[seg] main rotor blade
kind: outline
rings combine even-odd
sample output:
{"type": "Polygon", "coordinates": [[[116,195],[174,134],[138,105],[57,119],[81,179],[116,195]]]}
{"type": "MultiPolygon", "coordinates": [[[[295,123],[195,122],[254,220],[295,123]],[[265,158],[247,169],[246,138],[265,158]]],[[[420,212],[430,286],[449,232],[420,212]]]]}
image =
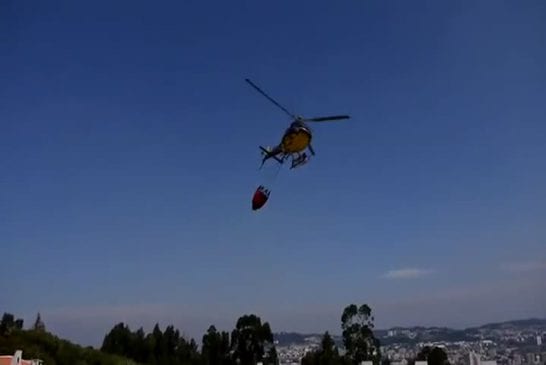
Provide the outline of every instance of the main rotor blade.
{"type": "Polygon", "coordinates": [[[314,118],[304,119],[304,121],[315,122],[330,121],[337,120],[348,119],[351,117],[347,115],[335,115],[337,116],[318,117],[314,118]]]}
{"type": "Polygon", "coordinates": [[[295,119],[297,117],[294,115],[276,101],[272,98],[256,85],[249,79],[248,78],[244,80],[248,83],[260,93],[264,96],[274,104],[290,116],[295,119]]]}

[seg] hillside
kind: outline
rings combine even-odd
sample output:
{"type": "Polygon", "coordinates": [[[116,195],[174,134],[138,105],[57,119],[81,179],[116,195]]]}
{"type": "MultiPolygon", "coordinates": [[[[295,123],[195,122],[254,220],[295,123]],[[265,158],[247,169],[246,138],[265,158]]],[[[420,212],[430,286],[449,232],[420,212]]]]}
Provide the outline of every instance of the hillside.
{"type": "MultiPolygon", "coordinates": [[[[475,327],[471,327],[464,329],[454,329],[446,327],[425,327],[421,326],[403,327],[394,327],[387,329],[379,329],[374,331],[376,335],[381,341],[383,345],[395,343],[410,343],[425,342],[446,341],[450,342],[463,341],[474,341],[478,338],[483,337],[493,336],[500,331],[527,332],[546,332],[546,319],[539,319],[534,318],[530,319],[516,320],[496,323],[490,323],[475,327]]],[[[301,344],[320,341],[322,334],[318,333],[313,333],[303,334],[292,332],[281,332],[274,335],[276,340],[280,346],[286,346],[292,344],[301,344]]],[[[341,337],[338,335],[331,335],[337,343],[341,343],[341,337]]]]}
{"type": "Polygon", "coordinates": [[[517,329],[524,330],[522,329],[533,330],[546,330],[546,319],[530,318],[532,319],[515,320],[503,322],[493,323],[486,324],[476,328],[477,330],[484,329],[492,329],[490,330],[499,329],[517,329]]]}
{"type": "Polygon", "coordinates": [[[76,364],[81,365],[93,364],[110,365],[126,365],[130,364],[137,365],[134,361],[118,356],[107,354],[89,347],[84,347],[74,344],[67,340],[62,339],[45,331],[35,330],[11,329],[5,333],[0,335],[0,354],[10,355],[19,349],[23,350],[23,358],[28,359],[38,358],[44,361],[48,365],[72,365],[76,364]]]}

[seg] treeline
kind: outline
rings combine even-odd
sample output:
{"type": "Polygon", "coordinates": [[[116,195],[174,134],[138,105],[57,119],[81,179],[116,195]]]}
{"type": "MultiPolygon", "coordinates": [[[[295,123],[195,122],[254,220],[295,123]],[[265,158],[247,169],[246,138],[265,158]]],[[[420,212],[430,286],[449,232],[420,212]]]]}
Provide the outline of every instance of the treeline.
{"type": "MultiPolygon", "coordinates": [[[[157,365],[177,365],[181,364],[198,365],[253,365],[260,363],[267,365],[275,365],[279,363],[273,336],[269,323],[263,322],[257,315],[243,315],[237,320],[235,328],[229,333],[224,331],[220,332],[211,324],[201,342],[201,351],[198,351],[195,341],[184,338],[173,326],[168,326],[163,332],[156,323],[152,332],[146,334],[142,328],[134,332],[124,323],[119,323],[105,336],[101,350],[108,353],[121,355],[142,363],[157,365]]],[[[374,322],[370,307],[365,304],[359,306],[352,304],[345,308],[341,317],[341,324],[344,353],[341,354],[330,335],[325,333],[321,347],[316,351],[307,353],[302,360],[302,365],[355,365],[365,361],[372,361],[378,365],[381,361],[380,342],[373,334],[374,322]]]]}
{"type": "Polygon", "coordinates": [[[105,337],[101,349],[105,353],[120,355],[132,359],[137,362],[145,364],[197,364],[199,359],[197,346],[193,340],[188,342],[180,335],[179,331],[172,326],[167,327],[163,333],[157,324],[151,333],[145,334],[142,328],[134,332],[131,331],[128,326],[123,323],[118,323],[105,337]]]}
{"type": "MultiPolygon", "coordinates": [[[[195,340],[184,337],[179,330],[170,324],[163,331],[157,323],[150,333],[146,333],[142,327],[133,332],[124,322],[117,323],[105,336],[100,350],[73,344],[68,341],[60,339],[46,331],[45,326],[39,315],[31,329],[23,330],[23,320],[14,318],[12,314],[4,314],[0,326],[0,354],[12,354],[18,349],[22,349],[24,358],[38,358],[44,360],[45,365],[92,365],[98,364],[113,365],[121,364],[180,365],[255,365],[259,363],[266,365],[278,365],[279,361],[270,325],[254,314],[244,315],[237,320],[235,327],[231,332],[219,331],[212,324],[201,339],[201,348],[195,340]]],[[[371,361],[376,365],[388,365],[388,359],[382,359],[380,342],[374,335],[374,318],[370,307],[365,304],[359,306],[352,304],[344,309],[341,316],[342,344],[339,349],[330,335],[326,332],[318,349],[307,353],[301,360],[302,365],[356,365],[364,361],[371,361]]],[[[426,347],[420,352],[416,359],[411,359],[410,365],[416,360],[428,360],[430,365],[448,365],[447,356],[442,349],[426,347]]]]}
{"type": "Polygon", "coordinates": [[[267,322],[263,323],[258,316],[252,314],[239,317],[235,328],[231,333],[225,332],[219,332],[212,324],[202,339],[201,352],[193,339],[187,339],[176,329],[170,324],[163,332],[157,323],[151,332],[147,333],[141,328],[133,332],[126,323],[118,323],[104,338],[101,351],[107,353],[120,355],[141,363],[156,365],[179,365],[234,364],[249,365],[261,362],[265,365],[277,365],[278,359],[270,326],[267,322]]]}
{"type": "Polygon", "coordinates": [[[129,364],[138,365],[129,359],[118,356],[105,353],[90,347],[83,347],[62,339],[46,331],[45,326],[38,313],[37,319],[29,329],[23,329],[24,320],[20,319],[15,319],[13,315],[9,313],[4,313],[0,322],[0,355],[10,355],[14,354],[16,350],[23,350],[23,359],[39,359],[43,360],[45,365],[125,365],[129,364]]]}

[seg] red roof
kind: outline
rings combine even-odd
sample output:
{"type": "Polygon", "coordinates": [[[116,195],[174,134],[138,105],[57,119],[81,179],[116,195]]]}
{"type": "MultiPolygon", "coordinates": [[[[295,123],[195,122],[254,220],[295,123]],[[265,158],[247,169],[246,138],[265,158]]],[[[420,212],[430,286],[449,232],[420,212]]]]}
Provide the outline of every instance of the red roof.
{"type": "MultiPolygon", "coordinates": [[[[0,365],[11,365],[11,362],[13,358],[13,355],[3,355],[1,356],[0,357],[0,365]]],[[[32,361],[30,360],[23,360],[23,358],[19,364],[22,365],[32,365],[32,361]]]]}

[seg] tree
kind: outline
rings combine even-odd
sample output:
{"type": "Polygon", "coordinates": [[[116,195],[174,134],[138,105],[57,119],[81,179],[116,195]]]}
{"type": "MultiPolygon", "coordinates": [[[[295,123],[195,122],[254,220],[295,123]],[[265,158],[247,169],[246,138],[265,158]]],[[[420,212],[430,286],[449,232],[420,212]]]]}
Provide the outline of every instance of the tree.
{"type": "Polygon", "coordinates": [[[301,359],[301,365],[314,365],[318,364],[318,353],[315,351],[307,351],[301,359]]]}
{"type": "Polygon", "coordinates": [[[366,303],[358,307],[354,303],[345,308],[341,317],[343,342],[346,350],[346,356],[349,361],[354,364],[358,364],[364,361],[373,361],[378,365],[381,357],[379,340],[375,338],[373,333],[374,323],[373,325],[374,318],[371,313],[371,309],[366,303]]]}
{"type": "Polygon", "coordinates": [[[252,365],[264,360],[266,348],[274,346],[273,341],[273,336],[268,322],[262,324],[261,319],[252,313],[251,315],[245,315],[239,318],[236,324],[236,328],[232,331],[231,344],[234,359],[242,365],[252,365]]]}
{"type": "Polygon", "coordinates": [[[23,328],[24,320],[22,319],[17,319],[15,322],[14,327],[18,330],[22,330],[23,328]]]}
{"type": "Polygon", "coordinates": [[[45,330],[45,325],[41,318],[41,317],[40,313],[38,313],[34,324],[33,329],[37,331],[40,331],[44,332],[45,330]]]}
{"type": "Polygon", "coordinates": [[[338,365],[342,363],[342,360],[340,356],[337,348],[334,341],[328,332],[325,332],[321,341],[321,345],[319,349],[315,351],[306,353],[306,354],[302,360],[302,365],[338,365]]]}
{"type": "Polygon", "coordinates": [[[0,335],[5,335],[9,334],[13,330],[23,330],[23,323],[24,323],[23,319],[15,319],[14,315],[9,313],[4,313],[1,320],[0,321],[0,335]]]}
{"type": "Polygon", "coordinates": [[[328,332],[325,333],[321,342],[320,365],[331,365],[340,363],[339,353],[334,341],[328,332]]]}
{"type": "Polygon", "coordinates": [[[128,326],[121,322],[116,324],[112,329],[104,338],[101,350],[107,353],[119,355],[128,357],[132,355],[132,335],[131,331],[128,326]]]}
{"type": "Polygon", "coordinates": [[[278,365],[279,363],[278,355],[275,346],[269,346],[269,347],[263,360],[264,365],[278,365]]]}
{"type": "Polygon", "coordinates": [[[164,359],[162,358],[163,356],[164,351],[163,340],[163,333],[160,328],[158,323],[156,323],[152,331],[152,337],[154,340],[154,356],[156,360],[157,360],[159,364],[162,364],[164,359]]]}
{"type": "Polygon", "coordinates": [[[132,336],[132,354],[131,358],[135,360],[136,362],[141,363],[145,363],[148,359],[148,349],[146,345],[145,336],[145,332],[141,326],[132,336]]]}
{"type": "Polygon", "coordinates": [[[164,336],[164,356],[167,360],[167,363],[173,363],[176,357],[176,351],[180,342],[180,334],[178,330],[175,330],[174,326],[170,325],[165,329],[164,336]]]}
{"type": "Polygon", "coordinates": [[[167,326],[163,333],[159,327],[159,323],[155,325],[152,332],[146,335],[143,329],[139,328],[136,332],[132,332],[127,325],[122,322],[114,326],[110,332],[105,337],[101,349],[103,352],[122,356],[133,360],[141,364],[162,365],[196,364],[199,360],[197,346],[193,340],[188,341],[180,335],[180,332],[171,325],[167,326]]]}
{"type": "Polygon", "coordinates": [[[156,365],[157,363],[156,356],[155,358],[155,353],[156,341],[152,333],[150,333],[146,335],[145,339],[146,359],[144,363],[152,365],[156,365]]]}
{"type": "Polygon", "coordinates": [[[8,333],[15,325],[14,315],[9,313],[4,313],[0,322],[0,335],[8,334],[8,333]]]}
{"type": "Polygon", "coordinates": [[[202,339],[202,352],[203,360],[205,365],[217,365],[228,364],[229,360],[230,345],[229,340],[229,334],[226,332],[218,332],[215,326],[211,325],[202,339]]]}
{"type": "Polygon", "coordinates": [[[24,349],[25,357],[32,358],[40,358],[45,364],[58,365],[70,364],[83,365],[105,365],[134,364],[127,359],[101,352],[90,347],[84,347],[70,342],[45,331],[35,331],[32,327],[27,330],[19,329],[23,322],[21,319],[13,320],[13,316],[7,316],[3,317],[3,324],[12,329],[0,337],[0,354],[12,354],[18,349],[24,349]]]}
{"type": "Polygon", "coordinates": [[[189,365],[192,364],[201,364],[201,360],[200,355],[198,351],[198,347],[195,341],[192,339],[188,342],[185,338],[181,337],[178,344],[176,354],[176,363],[179,364],[189,365]]]}
{"type": "Polygon", "coordinates": [[[447,355],[445,351],[441,348],[437,347],[432,348],[428,346],[424,346],[421,350],[417,355],[416,358],[417,361],[427,361],[429,365],[447,365],[449,364],[447,355]]]}
{"type": "Polygon", "coordinates": [[[447,354],[442,348],[436,347],[432,349],[432,350],[428,357],[428,361],[429,365],[444,365],[449,364],[447,354]]]}

